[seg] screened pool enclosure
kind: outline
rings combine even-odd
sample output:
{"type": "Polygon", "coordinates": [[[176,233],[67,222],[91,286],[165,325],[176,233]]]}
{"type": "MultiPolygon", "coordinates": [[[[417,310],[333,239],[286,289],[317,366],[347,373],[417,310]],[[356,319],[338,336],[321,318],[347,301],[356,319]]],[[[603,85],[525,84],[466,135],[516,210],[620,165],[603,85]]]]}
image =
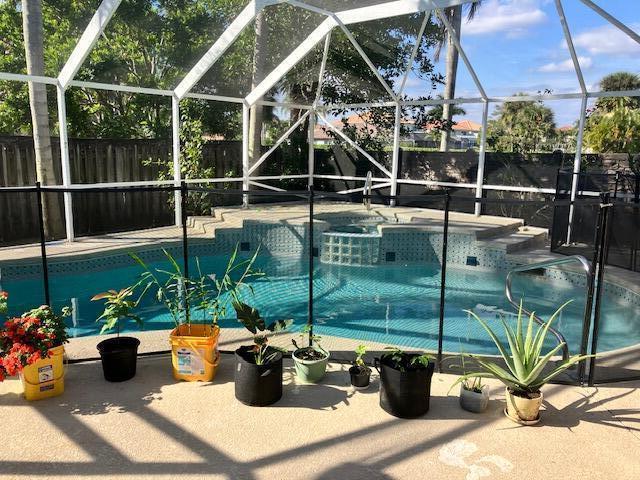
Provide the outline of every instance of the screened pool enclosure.
{"type": "MultiPolygon", "coordinates": [[[[445,9],[462,4],[467,8],[475,2],[459,0],[339,1],[262,0],[230,2],[206,28],[193,24],[194,32],[203,32],[195,46],[180,44],[179,31],[168,29],[176,15],[171,4],[157,6],[167,21],[154,33],[159,40],[154,71],[168,70],[171,89],[148,88],[154,78],[124,76],[119,65],[98,64],[92,60],[91,51],[112,48],[112,35],[122,35],[123,31],[109,32],[114,19],[126,23],[137,3],[106,0],[100,3],[91,17],[68,15],[78,36],[57,40],[71,52],[61,65],[49,65],[38,75],[26,73],[38,67],[16,62],[14,71],[0,72],[1,80],[47,85],[55,89],[62,186],[69,188],[145,185],[179,185],[181,181],[199,184],[224,183],[259,189],[284,190],[272,183],[290,179],[306,180],[310,186],[318,179],[345,179],[361,184],[344,192],[362,191],[365,176],[326,175],[315,170],[314,130],[321,128],[371,164],[373,190],[384,189],[393,197],[401,184],[462,189],[479,199],[489,191],[554,194],[556,189],[522,185],[503,185],[487,183],[484,170],[489,112],[493,106],[520,101],[580,102],[572,171],[580,172],[584,126],[590,100],[604,97],[639,96],[640,91],[600,91],[582,70],[580,52],[572,40],[571,19],[565,17],[562,1],[556,0],[557,29],[561,29],[575,75],[575,92],[553,93],[554,85],[541,85],[532,71],[520,70],[522,76],[529,74],[540,94],[496,97],[483,86],[483,80],[474,68],[473,53],[467,54],[465,30],[474,24],[461,22],[460,35],[449,35],[461,59],[458,76],[467,76],[475,87],[474,95],[442,99],[441,80],[429,63],[433,55],[434,37],[428,33],[437,23],[450,34],[456,30],[445,9]],[[166,128],[172,139],[173,175],[162,180],[93,182],[72,181],[68,136],[67,97],[80,90],[98,95],[101,90],[164,97],[171,107],[170,128],[166,128]],[[481,105],[481,122],[474,182],[411,178],[400,170],[401,129],[424,118],[424,111],[438,105],[466,106],[481,105]],[[191,99],[205,100],[210,105],[224,104],[229,111],[241,109],[241,122],[235,135],[242,138],[242,172],[234,171],[232,176],[217,173],[215,178],[182,178],[180,162],[181,103],[191,99]],[[308,131],[308,162],[303,171],[274,175],[258,175],[259,168],[270,161],[271,154],[303,127],[308,131]],[[337,120],[346,119],[354,113],[365,119],[374,115],[385,127],[371,127],[368,135],[385,144],[384,158],[370,154],[337,120]],[[255,147],[254,116],[261,116],[266,108],[288,115],[288,124],[272,133],[271,144],[265,152],[255,147]],[[166,57],[182,57],[182,68],[171,67],[166,57]],[[171,52],[163,43],[170,34],[178,38],[171,52]],[[267,41],[260,41],[260,29],[273,32],[267,41]]],[[[640,36],[602,7],[589,0],[580,0],[584,8],[639,43],[640,36]]],[[[64,220],[67,240],[74,240],[72,196],[64,193],[64,220]]],[[[55,9],[62,18],[65,8],[45,1],[43,8],[55,9]]],[[[575,199],[578,192],[577,175],[572,182],[570,199],[575,199]]],[[[50,51],[53,34],[45,29],[45,44],[50,51]]],[[[181,218],[180,201],[174,202],[176,222],[181,218]]],[[[476,204],[475,211],[479,215],[481,204],[476,204]]]]}
{"type": "MultiPolygon", "coordinates": [[[[11,138],[12,150],[4,146],[1,199],[7,207],[7,224],[18,226],[32,216],[38,232],[2,242],[0,285],[25,305],[37,302],[74,305],[73,337],[96,335],[96,306],[89,300],[96,292],[136,278],[127,249],[139,250],[147,262],[164,262],[163,247],[180,259],[186,278],[202,267],[216,273],[236,248],[244,255],[261,248],[261,266],[272,272],[273,283],[256,283],[256,303],[273,318],[289,315],[328,336],[415,347],[437,352],[439,368],[445,355],[466,348],[477,354],[496,354],[465,310],[471,308],[494,319],[511,314],[521,292],[541,300],[543,314],[549,314],[569,296],[577,300],[560,320],[554,340],[566,342],[571,353],[607,352],[608,356],[585,362],[566,381],[589,383],[638,377],[640,294],[624,274],[603,279],[610,243],[617,246],[614,207],[607,198],[608,180],[594,189],[584,182],[584,165],[598,155],[583,146],[590,111],[599,99],[640,98],[640,90],[603,89],[584,56],[584,42],[574,42],[576,23],[564,12],[569,2],[637,46],[640,36],[614,13],[589,0],[554,0],[548,24],[562,40],[556,62],[546,70],[563,68],[565,83],[558,87],[525,57],[512,61],[499,54],[514,37],[509,35],[494,45],[496,66],[479,63],[472,22],[462,18],[491,3],[459,0],[256,0],[165,2],[104,0],[94,8],[70,11],[65,3],[42,0],[46,28],[26,31],[6,42],[7,51],[22,52],[40,44],[42,63],[16,54],[3,64],[0,79],[16,116],[28,116],[38,102],[47,104],[51,146],[44,145],[34,124],[35,164],[40,161],[39,147],[53,149],[53,176],[24,181],[33,168],[20,166],[24,138],[11,138]],[[573,131],[544,150],[553,162],[513,166],[510,175],[496,175],[490,166],[495,138],[489,138],[490,124],[498,109],[530,103],[561,105],[577,121],[573,131]],[[569,246],[582,255],[552,256],[547,241],[549,223],[536,224],[515,207],[553,214],[553,248],[569,246]],[[465,108],[478,114],[478,128],[462,134],[451,158],[449,135],[465,108]],[[508,62],[512,94],[493,92],[487,77],[498,64],[508,62]],[[427,128],[434,130],[441,148],[417,144],[427,128]],[[60,234],[48,232],[54,204],[59,205],[60,234]],[[207,147],[218,157],[215,168],[200,163],[207,147]],[[100,148],[114,139],[122,140],[119,150],[108,149],[103,162],[100,148]],[[451,75],[464,87],[452,96],[451,75]],[[126,151],[141,165],[127,167],[126,151]],[[96,106],[108,104],[109,116],[96,106]]],[[[619,188],[616,174],[616,196],[637,219],[639,187],[619,188]]],[[[15,34],[39,12],[15,5],[9,17],[15,34]]],[[[151,303],[145,306],[151,331],[168,327],[151,303]]],[[[614,57],[609,74],[628,68],[614,57]]],[[[631,249],[634,263],[639,248],[636,241],[631,249]]],[[[467,119],[459,128],[476,128],[467,119]]]]}

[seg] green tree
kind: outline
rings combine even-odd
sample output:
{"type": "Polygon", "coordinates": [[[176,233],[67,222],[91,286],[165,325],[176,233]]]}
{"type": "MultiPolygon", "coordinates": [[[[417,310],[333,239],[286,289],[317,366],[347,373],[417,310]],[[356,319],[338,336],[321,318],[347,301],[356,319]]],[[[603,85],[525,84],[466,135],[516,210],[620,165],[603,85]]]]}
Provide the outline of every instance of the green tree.
{"type": "MultiPolygon", "coordinates": [[[[430,55],[440,39],[439,26],[430,18],[422,38],[415,37],[423,18],[422,14],[407,17],[387,19],[348,26],[386,82],[393,88],[406,72],[414,44],[419,41],[419,46],[413,67],[416,74],[435,86],[444,82],[444,77],[436,71],[430,55]]],[[[343,32],[337,30],[332,34],[331,47],[329,51],[327,73],[324,78],[322,92],[323,97],[327,103],[372,103],[389,100],[388,94],[343,32]]],[[[343,132],[366,150],[382,154],[390,144],[395,121],[394,108],[364,108],[348,109],[344,108],[330,111],[334,116],[341,118],[343,132]],[[348,117],[354,114],[359,115],[362,127],[357,127],[347,122],[348,117]]],[[[420,124],[430,123],[434,118],[427,107],[402,107],[401,118],[420,124]]],[[[340,146],[345,146],[345,142],[331,130],[324,129],[340,146]]],[[[407,133],[405,127],[401,125],[401,134],[407,133]]],[[[385,155],[384,161],[389,162],[389,155],[385,155]]],[[[429,99],[428,94],[419,99],[429,99]]]]}
{"type": "MultiPolygon", "coordinates": [[[[556,129],[553,111],[540,101],[517,101],[515,102],[506,102],[501,106],[497,107],[492,118],[488,123],[487,134],[487,144],[496,151],[530,153],[544,151],[550,151],[556,134],[556,129]]],[[[515,95],[522,96],[523,92],[515,95]]]]}
{"type": "MultiPolygon", "coordinates": [[[[584,140],[587,147],[596,153],[627,153],[631,155],[640,153],[640,97],[603,97],[598,99],[593,109],[589,111],[586,123],[584,140]]],[[[634,74],[626,72],[619,72],[605,76],[600,82],[601,91],[623,91],[640,89],[640,77],[634,74]]],[[[635,166],[637,162],[630,162],[635,166]]]]}
{"type": "MultiPolygon", "coordinates": [[[[439,21],[440,31],[440,39],[435,52],[435,60],[438,61],[441,49],[446,43],[447,47],[445,65],[445,76],[444,99],[455,99],[455,91],[457,79],[457,71],[459,54],[451,35],[447,30],[444,22],[439,21]]],[[[449,126],[441,129],[441,136],[440,151],[447,151],[449,147],[449,143],[452,121],[455,105],[447,104],[442,105],[442,119],[443,125],[449,126]]],[[[444,10],[444,14],[452,27],[457,40],[460,40],[463,11],[463,5],[458,5],[444,10]]],[[[472,21],[482,3],[482,0],[477,0],[472,3],[464,5],[467,10],[467,22],[472,21]]]]}
{"type": "MultiPolygon", "coordinates": [[[[640,90],[640,76],[629,72],[617,72],[604,76],[599,83],[601,91],[623,91],[640,90]]],[[[623,106],[636,109],[640,107],[640,97],[601,97],[596,102],[596,109],[603,111],[610,111],[620,106],[619,98],[623,98],[623,106]]]]}
{"type": "MultiPolygon", "coordinates": [[[[173,89],[246,3],[240,0],[124,0],[75,78],[83,80],[165,89],[173,89]]],[[[170,101],[166,97],[99,90],[72,88],[66,94],[68,126],[70,136],[132,138],[167,138],[170,133],[170,101]]],[[[57,76],[95,10],[96,3],[89,0],[49,0],[43,6],[45,75],[57,76]]],[[[0,1],[0,45],[5,53],[0,60],[1,71],[25,73],[25,63],[20,22],[22,8],[18,0],[0,1]]],[[[28,134],[28,97],[21,84],[14,82],[0,82],[0,128],[4,133],[28,134]]],[[[228,110],[238,114],[237,110],[221,103],[208,103],[210,114],[203,118],[205,132],[232,134],[228,126],[228,110]]],[[[215,82],[220,85],[232,84],[235,80],[228,72],[236,59],[222,59],[231,64],[217,70],[215,82]]],[[[55,105],[55,98],[49,98],[50,106],[55,105]]],[[[52,114],[51,125],[56,124],[52,114]]],[[[56,110],[50,107],[50,114],[56,110]]]]}
{"type": "MultiPolygon", "coordinates": [[[[49,114],[46,85],[38,83],[30,82],[28,87],[35,155],[36,176],[38,181],[45,185],[56,185],[56,181],[50,135],[49,114]]],[[[28,74],[33,75],[44,75],[44,60],[42,6],[41,0],[22,0],[23,27],[26,65],[28,74]]],[[[46,196],[42,209],[45,231],[49,237],[58,238],[62,235],[63,227],[61,207],[58,196],[46,196]]]]}
{"type": "Polygon", "coordinates": [[[617,98],[617,105],[611,108],[611,104],[607,106],[608,111],[601,112],[597,110],[588,117],[586,126],[584,139],[588,148],[595,152],[602,153],[623,153],[636,154],[640,153],[640,109],[628,107],[623,98],[617,98]]]}
{"type": "MultiPolygon", "coordinates": [[[[81,80],[165,89],[173,89],[247,3],[243,0],[124,0],[75,78],[81,80]]],[[[229,49],[197,84],[194,90],[202,93],[223,94],[234,91],[245,96],[264,75],[281,62],[325,17],[290,5],[275,5],[265,8],[264,17],[269,26],[260,41],[256,42],[256,28],[246,28],[229,49]],[[256,56],[258,47],[267,46],[256,56]]],[[[72,87],[66,93],[68,128],[71,137],[166,138],[170,136],[170,102],[168,97],[72,87]]],[[[390,98],[342,30],[334,29],[322,94],[326,103],[373,102],[390,98]]],[[[348,26],[383,77],[392,85],[405,71],[423,15],[418,14],[348,26]]],[[[45,74],[56,77],[95,10],[95,2],[88,0],[48,0],[43,8],[45,74]]],[[[320,44],[265,95],[266,99],[282,99],[308,104],[314,100],[323,48],[320,44]]],[[[189,119],[200,122],[203,134],[219,134],[228,139],[239,138],[241,115],[238,105],[190,99],[181,103],[181,110],[189,112],[189,119]]],[[[6,53],[0,60],[2,71],[24,72],[24,52],[22,48],[21,9],[19,0],[0,1],[0,44],[6,53]]],[[[28,97],[23,85],[15,82],[0,82],[0,128],[7,133],[29,134],[28,97]]],[[[415,71],[435,84],[443,82],[443,77],[435,72],[429,54],[440,38],[437,24],[429,22],[415,60],[415,71]]],[[[308,121],[282,147],[290,164],[283,170],[290,171],[306,154],[308,121]]],[[[393,129],[393,115],[374,113],[371,118],[379,132],[393,129]]],[[[428,114],[425,108],[405,109],[402,116],[419,121],[428,114]]],[[[55,98],[48,97],[52,133],[56,132],[55,98]]],[[[260,107],[264,123],[274,120],[272,109],[260,107]]],[[[289,115],[289,122],[295,122],[303,112],[293,109],[289,115]]],[[[262,125],[254,125],[254,134],[262,131],[262,125]]],[[[352,112],[334,111],[337,116],[352,112]]],[[[253,120],[260,120],[257,112],[253,120]]]]}
{"type": "MultiPolygon", "coordinates": [[[[429,123],[433,126],[433,130],[442,132],[446,130],[449,132],[456,123],[452,120],[447,120],[447,115],[444,114],[444,105],[437,105],[428,110],[429,123]]],[[[451,117],[459,115],[466,115],[466,110],[457,105],[449,105],[449,112],[451,117]]],[[[442,98],[444,97],[438,94],[438,98],[442,98]]]]}

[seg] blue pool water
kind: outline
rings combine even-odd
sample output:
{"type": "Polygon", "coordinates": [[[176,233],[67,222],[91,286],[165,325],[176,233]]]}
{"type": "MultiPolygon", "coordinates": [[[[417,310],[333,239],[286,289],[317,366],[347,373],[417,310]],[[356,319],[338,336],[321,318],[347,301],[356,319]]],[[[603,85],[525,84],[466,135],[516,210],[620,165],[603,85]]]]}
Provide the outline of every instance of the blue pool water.
{"type": "MultiPolygon", "coordinates": [[[[314,277],[315,319],[318,333],[432,350],[437,348],[440,289],[440,266],[435,264],[358,267],[317,264],[314,277]]],[[[472,309],[499,329],[498,318],[499,313],[513,314],[513,310],[504,299],[504,272],[449,266],[447,270],[447,281],[444,338],[444,350],[452,352],[497,353],[481,326],[463,310],[472,309]]],[[[258,308],[265,318],[291,318],[295,320],[294,329],[299,329],[306,322],[308,273],[306,262],[296,257],[259,257],[258,265],[269,277],[253,282],[254,296],[245,298],[258,308]]],[[[117,289],[133,284],[141,270],[134,263],[130,266],[85,273],[55,274],[51,276],[51,292],[54,305],[75,304],[75,318],[69,324],[72,336],[96,335],[102,326],[94,321],[101,311],[101,304],[89,301],[93,295],[111,288],[117,289]]],[[[567,338],[571,352],[577,352],[582,333],[584,290],[566,283],[537,278],[519,276],[514,282],[515,297],[524,297],[528,308],[536,311],[544,318],[554,311],[555,307],[568,300],[575,300],[564,311],[556,326],[567,338]]],[[[640,310],[623,303],[616,297],[605,295],[603,299],[600,350],[610,350],[640,343],[640,310]]],[[[42,286],[38,279],[6,281],[1,287],[10,293],[13,314],[42,302],[42,286]]],[[[140,314],[145,321],[145,330],[173,328],[171,319],[150,294],[143,303],[140,314]]],[[[200,257],[202,272],[221,274],[226,265],[227,257],[217,256],[200,257]]],[[[230,311],[229,317],[220,323],[225,328],[241,328],[230,311]]]]}

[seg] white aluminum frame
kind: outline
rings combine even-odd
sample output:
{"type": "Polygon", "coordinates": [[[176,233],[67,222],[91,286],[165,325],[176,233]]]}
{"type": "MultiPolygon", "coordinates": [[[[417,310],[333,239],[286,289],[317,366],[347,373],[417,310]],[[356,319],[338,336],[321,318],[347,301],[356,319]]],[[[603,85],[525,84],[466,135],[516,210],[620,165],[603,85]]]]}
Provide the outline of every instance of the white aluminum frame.
{"type": "MultiPolygon", "coordinates": [[[[450,33],[452,28],[442,10],[448,7],[468,3],[474,0],[394,0],[379,4],[335,12],[305,4],[303,0],[251,0],[202,57],[173,90],[168,90],[76,80],[74,78],[119,6],[122,0],[103,0],[96,11],[57,77],[40,76],[0,72],[0,80],[41,83],[55,86],[58,109],[62,174],[62,185],[67,188],[132,186],[141,185],[180,185],[180,100],[187,98],[242,104],[243,132],[242,146],[243,160],[243,177],[194,179],[184,180],[188,184],[241,182],[245,191],[252,185],[276,191],[284,190],[262,181],[305,178],[311,187],[315,179],[335,179],[365,182],[365,177],[315,174],[314,127],[318,118],[379,169],[386,177],[372,179],[376,184],[373,188],[390,188],[392,195],[396,194],[398,184],[474,189],[476,198],[482,198],[483,190],[494,190],[553,194],[555,189],[483,184],[489,104],[522,101],[581,99],[581,106],[576,153],[573,166],[574,173],[579,172],[588,99],[607,97],[640,96],[640,90],[609,92],[589,91],[585,83],[561,1],[554,0],[557,12],[580,87],[580,93],[493,97],[488,95],[460,43],[453,34],[454,44],[481,94],[480,98],[404,100],[402,95],[424,31],[432,14],[437,15],[450,33]],[[172,137],[173,179],[165,181],[142,181],[77,184],[72,183],[69,161],[65,92],[69,87],[105,90],[170,97],[172,108],[172,137]],[[398,172],[402,107],[439,105],[459,103],[483,104],[482,125],[476,183],[459,183],[399,178],[398,172]],[[227,50],[242,32],[265,7],[280,4],[287,4],[325,15],[326,19],[279,64],[271,71],[259,85],[244,98],[190,92],[195,85],[227,50]],[[348,26],[352,24],[411,14],[423,12],[424,16],[407,69],[401,81],[398,94],[394,93],[350,32],[348,26]],[[390,101],[353,104],[321,104],[321,91],[332,32],[336,27],[342,30],[391,97],[390,101]],[[376,107],[395,108],[395,120],[391,172],[326,119],[327,112],[336,109],[364,109],[376,107]],[[249,110],[254,103],[278,107],[303,109],[307,111],[252,167],[249,163],[248,144],[249,110]],[[267,101],[260,98],[323,40],[325,41],[316,97],[312,105],[267,101]],[[251,176],[268,157],[307,118],[309,118],[308,173],[300,175],[251,176]]],[[[640,35],[591,0],[579,0],[587,7],[640,44],[640,35]]],[[[66,235],[69,242],[74,240],[71,192],[64,193],[66,235]]],[[[598,195],[594,192],[578,192],[578,176],[574,175],[571,191],[571,201],[579,195],[598,195]]],[[[180,192],[176,192],[175,217],[177,226],[182,222],[180,192]]],[[[571,241],[572,206],[570,212],[568,242],[571,241]]],[[[349,193],[362,190],[354,187],[340,193],[349,193]]],[[[243,195],[243,205],[249,206],[248,195],[243,195]]],[[[479,203],[474,211],[480,215],[479,203]]],[[[12,190],[11,186],[0,190],[12,190]]]]}

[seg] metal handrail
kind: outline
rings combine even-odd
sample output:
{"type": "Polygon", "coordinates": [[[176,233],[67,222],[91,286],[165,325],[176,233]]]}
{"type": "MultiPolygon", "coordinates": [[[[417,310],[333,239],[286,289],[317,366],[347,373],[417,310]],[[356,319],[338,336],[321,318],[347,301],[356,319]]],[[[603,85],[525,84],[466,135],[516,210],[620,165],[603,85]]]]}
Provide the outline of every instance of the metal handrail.
{"type": "MultiPolygon", "coordinates": [[[[531,264],[521,265],[510,270],[507,274],[505,282],[505,294],[507,299],[512,306],[520,309],[520,304],[514,300],[511,288],[512,286],[512,275],[515,273],[543,268],[576,262],[580,264],[582,268],[589,277],[592,273],[591,265],[585,257],[580,255],[573,255],[564,258],[549,260],[531,264]]],[[[564,336],[554,328],[550,327],[549,330],[556,338],[559,344],[563,342],[563,352],[562,354],[563,360],[567,360],[570,356],[567,342],[564,336]]],[[[546,323],[534,313],[527,310],[523,307],[522,311],[526,314],[533,317],[536,322],[542,326],[546,323]]]]}
{"type": "Polygon", "coordinates": [[[367,210],[371,210],[371,204],[372,182],[372,172],[368,171],[366,176],[365,183],[363,190],[363,203],[367,210]]]}

